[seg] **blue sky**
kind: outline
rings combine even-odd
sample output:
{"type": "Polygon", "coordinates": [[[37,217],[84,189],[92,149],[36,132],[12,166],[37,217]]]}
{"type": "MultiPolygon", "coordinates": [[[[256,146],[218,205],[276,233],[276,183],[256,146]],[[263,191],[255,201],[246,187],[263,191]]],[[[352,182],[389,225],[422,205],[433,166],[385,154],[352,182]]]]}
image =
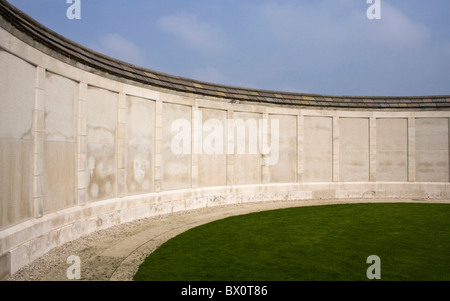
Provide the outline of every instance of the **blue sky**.
{"type": "Polygon", "coordinates": [[[64,0],[8,0],[14,5],[47,27],[82,45],[116,58],[154,70],[176,75],[210,82],[250,88],[334,95],[385,96],[450,95],[450,0],[381,0],[381,20],[368,20],[366,12],[370,5],[364,0],[200,0],[81,0],[81,20],[69,20],[65,14],[70,5],[64,0]]]}

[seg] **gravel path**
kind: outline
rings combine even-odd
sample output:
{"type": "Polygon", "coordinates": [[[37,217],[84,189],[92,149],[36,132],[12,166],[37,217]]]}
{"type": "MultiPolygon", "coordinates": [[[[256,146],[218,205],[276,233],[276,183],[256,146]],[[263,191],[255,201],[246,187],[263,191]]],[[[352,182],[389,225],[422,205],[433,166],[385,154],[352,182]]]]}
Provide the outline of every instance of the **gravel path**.
{"type": "Polygon", "coordinates": [[[396,203],[403,202],[446,203],[450,204],[450,201],[404,200],[323,200],[251,203],[208,208],[143,219],[120,225],[92,233],[53,249],[5,280],[12,281],[67,281],[66,271],[72,265],[65,262],[70,255],[78,255],[81,260],[81,280],[116,281],[131,281],[139,266],[148,255],[166,241],[194,227],[231,216],[240,215],[254,212],[293,207],[351,203],[396,203]]]}

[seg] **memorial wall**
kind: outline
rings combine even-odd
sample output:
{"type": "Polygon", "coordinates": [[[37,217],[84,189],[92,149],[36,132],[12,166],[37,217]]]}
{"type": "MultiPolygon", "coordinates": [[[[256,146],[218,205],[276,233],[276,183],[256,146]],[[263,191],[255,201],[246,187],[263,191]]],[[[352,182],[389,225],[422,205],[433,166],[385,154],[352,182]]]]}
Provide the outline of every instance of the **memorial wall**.
{"type": "Polygon", "coordinates": [[[285,201],[307,199],[450,199],[449,133],[450,96],[384,97],[351,97],[302,94],[238,88],[186,79],[149,70],[112,59],[72,42],[44,27],[4,1],[0,0],[0,279],[14,272],[55,247],[86,234],[137,219],[195,209],[248,202],[285,201]]]}

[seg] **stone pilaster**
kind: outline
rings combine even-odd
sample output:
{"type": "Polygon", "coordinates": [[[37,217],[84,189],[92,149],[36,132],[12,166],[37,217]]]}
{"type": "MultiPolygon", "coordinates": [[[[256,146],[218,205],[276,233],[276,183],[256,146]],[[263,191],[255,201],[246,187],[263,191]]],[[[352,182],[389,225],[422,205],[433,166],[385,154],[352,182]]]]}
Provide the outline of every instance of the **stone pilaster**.
{"type": "Polygon", "coordinates": [[[415,182],[416,174],[416,162],[415,158],[416,152],[416,144],[415,133],[416,133],[415,126],[415,118],[413,117],[409,117],[408,120],[408,181],[411,182],[415,182]]]}
{"type": "Polygon", "coordinates": [[[338,116],[333,116],[333,156],[332,154],[333,160],[333,182],[339,182],[340,180],[340,137],[339,139],[340,133],[340,121],[338,116]]]}
{"type": "Polygon", "coordinates": [[[80,83],[79,86],[78,109],[77,144],[77,169],[78,175],[77,180],[78,184],[77,185],[78,191],[77,200],[79,205],[85,204],[88,200],[87,193],[87,189],[89,182],[90,177],[88,164],[87,159],[87,103],[88,87],[86,83],[80,83]]]}
{"type": "Polygon", "coordinates": [[[199,135],[203,135],[202,130],[203,132],[201,117],[200,119],[201,113],[196,103],[192,106],[191,131],[191,188],[198,188],[199,183],[198,166],[199,157],[199,153],[202,153],[203,149],[202,140],[199,135]]]}
{"type": "Polygon", "coordinates": [[[298,115],[297,116],[297,182],[299,183],[303,182],[304,164],[304,116],[300,114],[298,115]]]}
{"type": "Polygon", "coordinates": [[[126,95],[123,93],[119,93],[118,112],[117,149],[117,193],[119,197],[127,195],[126,186],[126,149],[126,134],[127,112],[127,104],[126,95]]]}
{"type": "Polygon", "coordinates": [[[227,110],[227,122],[226,149],[227,153],[226,158],[227,158],[226,173],[226,182],[227,186],[233,186],[234,184],[234,153],[235,149],[232,149],[228,146],[232,145],[235,147],[235,137],[234,133],[229,131],[234,131],[234,127],[229,125],[229,121],[234,119],[234,113],[232,109],[228,109],[230,110],[227,110]]]}
{"type": "Polygon", "coordinates": [[[155,106],[155,161],[154,166],[155,164],[154,171],[154,192],[161,192],[162,186],[162,131],[162,127],[163,103],[161,100],[157,100],[155,106]]]}
{"type": "Polygon", "coordinates": [[[43,190],[44,158],[45,123],[45,77],[46,69],[37,66],[35,77],[35,94],[33,114],[33,193],[34,217],[38,218],[43,216],[44,193],[43,190]]]}
{"type": "MultiPolygon", "coordinates": [[[[268,156],[261,153],[261,174],[262,184],[269,184],[271,181],[270,166],[266,164],[267,157],[268,156]]],[[[260,139],[267,139],[266,144],[270,146],[270,142],[271,140],[270,136],[272,135],[271,131],[270,122],[270,117],[268,113],[263,113],[262,116],[263,121],[265,120],[267,126],[265,129],[261,128],[259,128],[260,133],[259,138],[260,139]]],[[[259,141],[259,144],[262,145],[262,141],[259,141]]],[[[261,152],[264,150],[260,149],[261,152]]]]}
{"type": "Polygon", "coordinates": [[[371,117],[369,121],[369,178],[371,182],[373,182],[377,181],[377,119],[373,117],[371,117]]]}

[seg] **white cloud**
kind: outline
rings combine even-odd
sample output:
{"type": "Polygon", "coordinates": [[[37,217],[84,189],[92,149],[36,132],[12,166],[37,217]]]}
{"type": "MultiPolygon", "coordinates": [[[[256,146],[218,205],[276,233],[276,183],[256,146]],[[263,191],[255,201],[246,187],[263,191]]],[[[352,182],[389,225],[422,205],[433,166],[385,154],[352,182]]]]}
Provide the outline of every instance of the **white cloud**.
{"type": "Polygon", "coordinates": [[[146,55],[138,46],[122,37],[120,34],[115,33],[111,33],[100,37],[99,41],[91,46],[91,48],[101,53],[132,64],[143,66],[147,63],[146,55]]]}
{"type": "Polygon", "coordinates": [[[382,1],[381,20],[369,20],[366,15],[368,7],[366,1],[354,0],[338,0],[334,1],[297,1],[266,1],[253,7],[253,18],[266,34],[265,40],[273,40],[277,48],[277,55],[271,56],[271,61],[267,60],[267,72],[273,77],[285,78],[287,74],[293,78],[286,84],[292,87],[306,87],[318,93],[367,95],[374,94],[394,94],[386,91],[398,91],[402,89],[409,92],[423,83],[421,74],[426,70],[430,69],[436,59],[432,55],[433,46],[431,45],[430,32],[427,27],[395,7],[395,2],[382,1]],[[290,63],[281,70],[277,67],[286,62],[290,63]]]}
{"type": "Polygon", "coordinates": [[[341,6],[336,3],[341,1],[314,1],[314,3],[304,2],[268,2],[259,6],[256,11],[259,17],[258,21],[261,25],[263,31],[267,33],[266,40],[272,39],[278,46],[279,51],[284,54],[278,60],[280,65],[283,61],[290,61],[290,68],[300,70],[304,72],[332,70],[349,61],[348,54],[354,52],[356,48],[365,48],[364,41],[368,38],[362,34],[360,25],[366,16],[365,10],[360,11],[360,16],[352,13],[355,8],[348,5],[341,6]]]}
{"type": "Polygon", "coordinates": [[[270,2],[259,6],[259,13],[271,33],[278,39],[295,47],[308,48],[309,44],[313,48],[334,43],[339,47],[350,44],[376,44],[385,47],[408,47],[421,45],[427,41],[430,35],[426,26],[410,19],[401,11],[395,8],[385,1],[381,4],[381,20],[368,20],[366,16],[366,6],[362,6],[354,1],[341,0],[332,2],[328,1],[319,2],[314,5],[305,2],[281,4],[270,2]]]}
{"type": "Polygon", "coordinates": [[[180,40],[185,46],[205,54],[221,54],[229,48],[221,31],[205,22],[198,20],[196,15],[183,13],[175,15],[164,16],[159,19],[157,23],[159,28],[164,31],[173,35],[180,40]]]}
{"type": "Polygon", "coordinates": [[[377,21],[378,23],[368,29],[372,43],[382,43],[387,46],[399,48],[413,47],[422,45],[427,42],[430,36],[429,31],[425,25],[418,23],[412,21],[399,10],[393,7],[386,2],[382,2],[382,9],[381,20],[377,21]]]}
{"type": "Polygon", "coordinates": [[[333,1],[329,6],[319,2],[312,4],[303,2],[278,4],[280,3],[268,2],[258,8],[262,20],[268,28],[268,32],[272,33],[276,38],[282,41],[299,44],[303,42],[313,42],[331,39],[336,40],[342,37],[343,35],[348,36],[348,23],[351,16],[350,9],[345,16],[339,6],[333,1]]]}

